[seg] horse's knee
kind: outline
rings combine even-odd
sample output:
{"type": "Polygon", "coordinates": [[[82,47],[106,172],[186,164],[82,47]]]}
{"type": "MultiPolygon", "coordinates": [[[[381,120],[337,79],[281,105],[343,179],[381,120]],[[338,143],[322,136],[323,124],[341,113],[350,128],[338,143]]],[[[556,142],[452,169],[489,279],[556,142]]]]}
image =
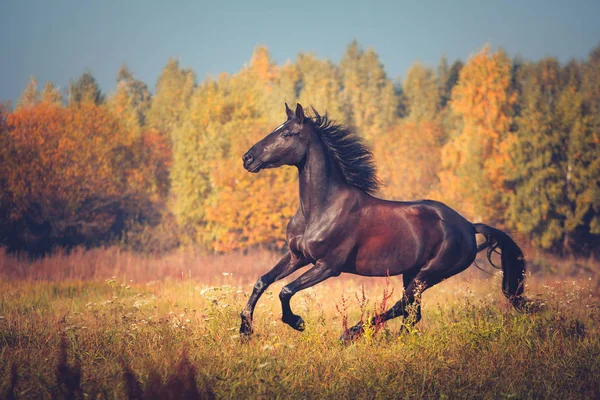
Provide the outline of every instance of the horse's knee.
{"type": "Polygon", "coordinates": [[[284,286],[281,290],[279,297],[281,301],[287,301],[292,297],[293,293],[291,289],[287,286],[284,286]]]}
{"type": "Polygon", "coordinates": [[[258,279],[254,286],[254,290],[258,292],[260,292],[265,289],[267,285],[264,281],[264,277],[262,277],[258,279]]]}

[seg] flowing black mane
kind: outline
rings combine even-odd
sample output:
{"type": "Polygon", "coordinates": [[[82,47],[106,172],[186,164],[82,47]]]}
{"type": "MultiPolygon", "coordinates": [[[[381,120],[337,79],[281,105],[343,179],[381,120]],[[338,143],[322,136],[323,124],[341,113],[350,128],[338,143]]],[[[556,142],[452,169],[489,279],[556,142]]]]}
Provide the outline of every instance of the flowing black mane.
{"type": "Polygon", "coordinates": [[[366,146],[361,138],[349,128],[329,119],[326,113],[323,117],[313,108],[314,117],[308,119],[316,132],[320,135],[333,158],[337,163],[347,183],[352,185],[370,194],[376,192],[379,187],[379,182],[376,175],[376,169],[372,153],[366,146]]]}

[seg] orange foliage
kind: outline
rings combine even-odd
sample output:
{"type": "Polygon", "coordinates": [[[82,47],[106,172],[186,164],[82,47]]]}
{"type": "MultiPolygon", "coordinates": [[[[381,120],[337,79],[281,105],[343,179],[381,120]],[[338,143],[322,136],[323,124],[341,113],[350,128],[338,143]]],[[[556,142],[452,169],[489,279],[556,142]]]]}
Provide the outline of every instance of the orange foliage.
{"type": "Polygon", "coordinates": [[[125,132],[121,124],[105,106],[97,106],[93,103],[83,103],[76,107],[64,108],[52,103],[43,102],[34,106],[20,109],[8,114],[0,157],[3,162],[2,179],[7,195],[3,205],[7,210],[10,221],[23,221],[26,229],[15,234],[29,236],[33,241],[45,240],[49,246],[56,239],[60,244],[73,238],[93,237],[97,239],[110,232],[122,211],[138,214],[135,210],[148,205],[149,195],[154,194],[156,199],[166,195],[170,150],[167,143],[153,131],[144,132],[136,141],[132,142],[132,136],[125,132]]]}
{"type": "MultiPolygon", "coordinates": [[[[218,193],[212,200],[206,211],[207,230],[211,232],[212,238],[211,245],[214,251],[228,251],[236,249],[245,249],[252,246],[267,244],[277,248],[283,247],[286,224],[296,211],[298,206],[297,170],[292,167],[285,167],[275,170],[264,170],[257,174],[248,173],[243,169],[240,157],[231,157],[224,160],[217,160],[212,163],[212,177],[214,186],[218,189],[218,193]]],[[[267,128],[259,125],[248,126],[247,132],[232,143],[231,154],[242,154],[265,135],[267,128]]]]}
{"type": "Polygon", "coordinates": [[[119,145],[118,125],[105,110],[90,104],[85,104],[78,108],[63,108],[47,103],[43,103],[34,107],[21,109],[9,114],[7,122],[10,153],[7,175],[8,188],[13,196],[12,218],[18,218],[35,202],[42,208],[63,205],[66,212],[72,212],[88,198],[94,195],[105,197],[118,195],[124,191],[122,186],[114,177],[111,162],[119,145]]]}
{"type": "Polygon", "coordinates": [[[477,220],[484,218],[489,222],[500,221],[503,214],[501,198],[503,194],[504,170],[509,160],[505,142],[510,139],[509,129],[512,122],[512,107],[516,100],[515,94],[511,92],[511,63],[503,52],[490,53],[489,48],[485,48],[470,59],[460,73],[459,83],[454,87],[450,104],[453,113],[460,118],[461,128],[444,147],[442,151],[442,159],[443,169],[440,174],[441,194],[449,203],[477,220]]]}
{"type": "Polygon", "coordinates": [[[128,184],[132,191],[149,195],[151,199],[156,201],[166,199],[169,189],[169,170],[172,164],[172,154],[171,143],[167,137],[154,129],[147,129],[142,132],[140,136],[133,141],[132,146],[134,155],[133,164],[127,172],[127,176],[128,184]]]}

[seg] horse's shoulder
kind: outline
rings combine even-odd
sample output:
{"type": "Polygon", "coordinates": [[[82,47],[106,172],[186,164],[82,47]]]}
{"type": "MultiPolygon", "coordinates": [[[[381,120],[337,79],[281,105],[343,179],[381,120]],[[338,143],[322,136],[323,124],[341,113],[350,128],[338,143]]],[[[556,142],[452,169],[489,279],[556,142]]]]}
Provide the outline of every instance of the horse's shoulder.
{"type": "Polygon", "coordinates": [[[305,229],[306,223],[305,218],[301,210],[299,208],[294,216],[289,220],[287,227],[287,234],[288,238],[291,236],[295,236],[302,235],[305,229]]]}

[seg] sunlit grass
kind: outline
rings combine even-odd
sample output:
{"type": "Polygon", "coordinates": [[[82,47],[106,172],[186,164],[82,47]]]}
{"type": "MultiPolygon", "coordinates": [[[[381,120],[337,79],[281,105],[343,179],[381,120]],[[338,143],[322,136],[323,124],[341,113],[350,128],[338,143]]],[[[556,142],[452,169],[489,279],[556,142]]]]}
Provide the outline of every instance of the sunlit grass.
{"type": "MultiPolygon", "coordinates": [[[[423,320],[413,329],[403,329],[399,318],[347,346],[338,341],[345,317],[351,326],[380,306],[386,285],[385,279],[361,279],[354,277],[333,279],[297,295],[292,301],[293,310],[306,320],[306,332],[296,332],[280,321],[281,313],[278,292],[285,282],[274,284],[261,299],[255,313],[255,335],[245,344],[238,335],[240,314],[254,282],[273,256],[256,255],[233,257],[212,260],[213,273],[192,265],[174,264],[170,268],[188,269],[188,274],[156,275],[138,281],[124,267],[102,270],[116,275],[79,280],[3,280],[0,284],[0,376],[4,376],[0,397],[13,393],[17,398],[66,397],[69,382],[77,382],[77,370],[82,376],[75,395],[91,398],[124,398],[161,393],[163,397],[185,389],[201,397],[234,398],[511,398],[594,398],[600,394],[600,329],[598,299],[593,295],[595,281],[584,278],[529,277],[527,291],[545,305],[545,310],[535,315],[516,313],[501,295],[499,275],[486,278],[475,270],[449,280],[423,293],[423,320]],[[67,359],[61,363],[61,342],[67,359]]],[[[388,306],[401,297],[401,278],[391,278],[390,285],[395,289],[388,306]]],[[[84,264],[85,255],[75,255],[84,264]]]]}

